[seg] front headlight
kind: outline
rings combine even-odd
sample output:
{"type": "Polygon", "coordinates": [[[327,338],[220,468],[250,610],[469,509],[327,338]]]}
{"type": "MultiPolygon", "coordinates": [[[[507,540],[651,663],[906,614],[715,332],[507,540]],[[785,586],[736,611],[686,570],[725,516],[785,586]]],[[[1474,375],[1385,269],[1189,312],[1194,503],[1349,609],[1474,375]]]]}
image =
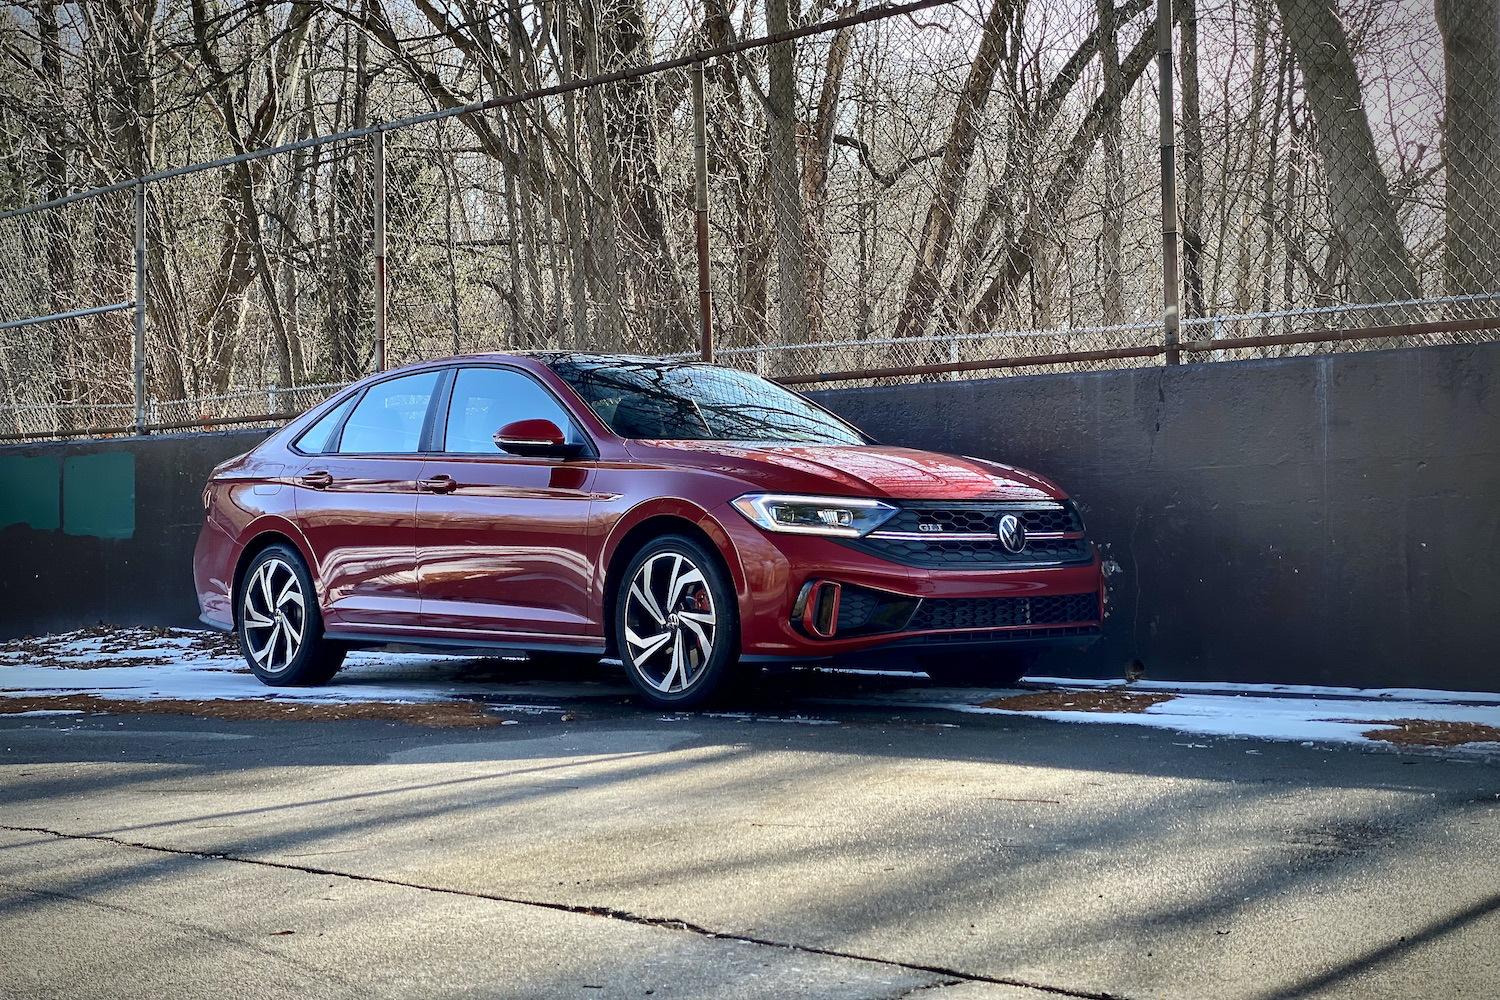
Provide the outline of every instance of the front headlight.
{"type": "Polygon", "coordinates": [[[898,507],[872,499],[766,494],[747,494],[733,501],[733,505],[749,520],[767,531],[845,537],[860,537],[872,531],[898,512],[898,507]]]}

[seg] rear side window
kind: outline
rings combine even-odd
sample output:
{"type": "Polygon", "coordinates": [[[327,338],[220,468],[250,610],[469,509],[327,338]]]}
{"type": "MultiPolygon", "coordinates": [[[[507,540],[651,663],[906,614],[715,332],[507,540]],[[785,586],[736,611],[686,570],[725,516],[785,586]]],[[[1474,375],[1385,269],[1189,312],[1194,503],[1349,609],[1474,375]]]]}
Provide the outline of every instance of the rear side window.
{"type": "Polygon", "coordinates": [[[345,412],[349,409],[352,402],[352,398],[335,407],[299,436],[294,443],[294,447],[306,454],[319,454],[328,450],[330,436],[345,412]]]}
{"type": "Polygon", "coordinates": [[[440,373],[434,370],[389,380],[370,387],[355,407],[344,427],[338,447],[340,454],[363,453],[386,454],[416,453],[419,449],[427,410],[440,373]]]}
{"type": "Polygon", "coordinates": [[[493,368],[465,368],[458,371],[451,396],[446,428],[444,452],[494,455],[501,454],[493,438],[500,428],[515,421],[530,419],[548,419],[561,428],[568,443],[583,443],[581,435],[566,412],[550,393],[530,377],[513,370],[493,368]]]}

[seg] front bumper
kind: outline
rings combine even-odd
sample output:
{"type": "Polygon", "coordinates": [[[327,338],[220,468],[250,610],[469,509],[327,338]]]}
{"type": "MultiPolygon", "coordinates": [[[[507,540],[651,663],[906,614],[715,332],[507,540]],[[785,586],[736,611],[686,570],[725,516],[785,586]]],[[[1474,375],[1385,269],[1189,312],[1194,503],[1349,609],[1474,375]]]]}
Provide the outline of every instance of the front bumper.
{"type": "Polygon", "coordinates": [[[745,588],[741,595],[741,642],[743,658],[751,662],[830,659],[884,648],[911,653],[959,646],[965,649],[1027,645],[1086,645],[1098,639],[1102,622],[1102,569],[1097,551],[1085,565],[996,569],[928,569],[892,563],[821,536],[775,535],[762,531],[728,508],[714,514],[731,538],[745,572],[745,588]],[[827,606],[815,607],[810,617],[809,602],[817,602],[824,583],[835,583],[866,600],[871,591],[883,605],[911,604],[886,615],[881,631],[827,629],[827,606]],[[1058,620],[1057,607],[1066,608],[1065,620],[1058,620]],[[1047,608],[1046,613],[1031,615],[1031,608],[1047,608]]]}

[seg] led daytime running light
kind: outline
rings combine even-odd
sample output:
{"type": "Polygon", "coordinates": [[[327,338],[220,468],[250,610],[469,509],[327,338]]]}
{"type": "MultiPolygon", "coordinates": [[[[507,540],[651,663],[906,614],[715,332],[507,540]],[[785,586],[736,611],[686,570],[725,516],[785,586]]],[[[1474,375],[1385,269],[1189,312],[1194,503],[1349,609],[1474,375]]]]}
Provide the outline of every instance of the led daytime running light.
{"type": "Polygon", "coordinates": [[[807,534],[840,537],[862,537],[897,513],[898,508],[877,500],[861,498],[765,494],[748,494],[733,501],[733,505],[748,519],[765,530],[780,533],[807,534]]]}

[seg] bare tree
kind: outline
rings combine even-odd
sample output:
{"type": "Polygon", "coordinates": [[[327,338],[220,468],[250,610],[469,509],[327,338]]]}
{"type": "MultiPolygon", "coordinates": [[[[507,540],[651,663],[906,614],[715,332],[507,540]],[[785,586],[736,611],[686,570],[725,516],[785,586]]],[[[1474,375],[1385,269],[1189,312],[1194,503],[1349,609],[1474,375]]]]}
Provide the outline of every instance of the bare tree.
{"type": "Polygon", "coordinates": [[[944,147],[943,157],[917,248],[914,268],[895,329],[896,336],[919,336],[925,329],[937,297],[958,210],[974,154],[981,117],[990,96],[994,77],[1003,53],[1007,18],[1013,13],[1012,0],[994,0],[983,28],[975,58],[962,88],[944,147]]]}
{"type": "Polygon", "coordinates": [[[1301,72],[1316,129],[1318,147],[1327,180],[1327,200],[1345,280],[1355,301],[1375,302],[1407,300],[1417,296],[1417,280],[1407,253],[1387,179],[1381,167],[1362,97],[1360,82],[1345,33],[1330,0],[1276,0],[1281,20],[1301,72]]]}
{"type": "Polygon", "coordinates": [[[1121,104],[1124,98],[1118,47],[1118,29],[1112,0],[1097,0],[1098,32],[1103,84],[1101,99],[1103,112],[1102,137],[1103,178],[1100,193],[1101,224],[1100,249],[1100,285],[1104,325],[1122,324],[1124,318],[1124,295],[1121,250],[1123,231],[1124,166],[1121,146],[1122,136],[1121,104]]]}
{"type": "MultiPolygon", "coordinates": [[[[798,171],[796,87],[797,45],[789,41],[771,46],[767,59],[769,82],[766,106],[767,132],[766,143],[772,211],[775,227],[777,252],[780,338],[783,343],[804,343],[809,338],[806,260],[802,240],[802,209],[798,171]]],[[[772,35],[789,30],[797,17],[796,0],[766,0],[766,27],[772,35]]]]}
{"type": "Polygon", "coordinates": [[[1496,249],[1500,244],[1500,121],[1500,3],[1495,0],[1435,0],[1435,14],[1444,44],[1446,90],[1442,140],[1446,179],[1444,260],[1445,286],[1449,295],[1498,291],[1496,249]]]}

